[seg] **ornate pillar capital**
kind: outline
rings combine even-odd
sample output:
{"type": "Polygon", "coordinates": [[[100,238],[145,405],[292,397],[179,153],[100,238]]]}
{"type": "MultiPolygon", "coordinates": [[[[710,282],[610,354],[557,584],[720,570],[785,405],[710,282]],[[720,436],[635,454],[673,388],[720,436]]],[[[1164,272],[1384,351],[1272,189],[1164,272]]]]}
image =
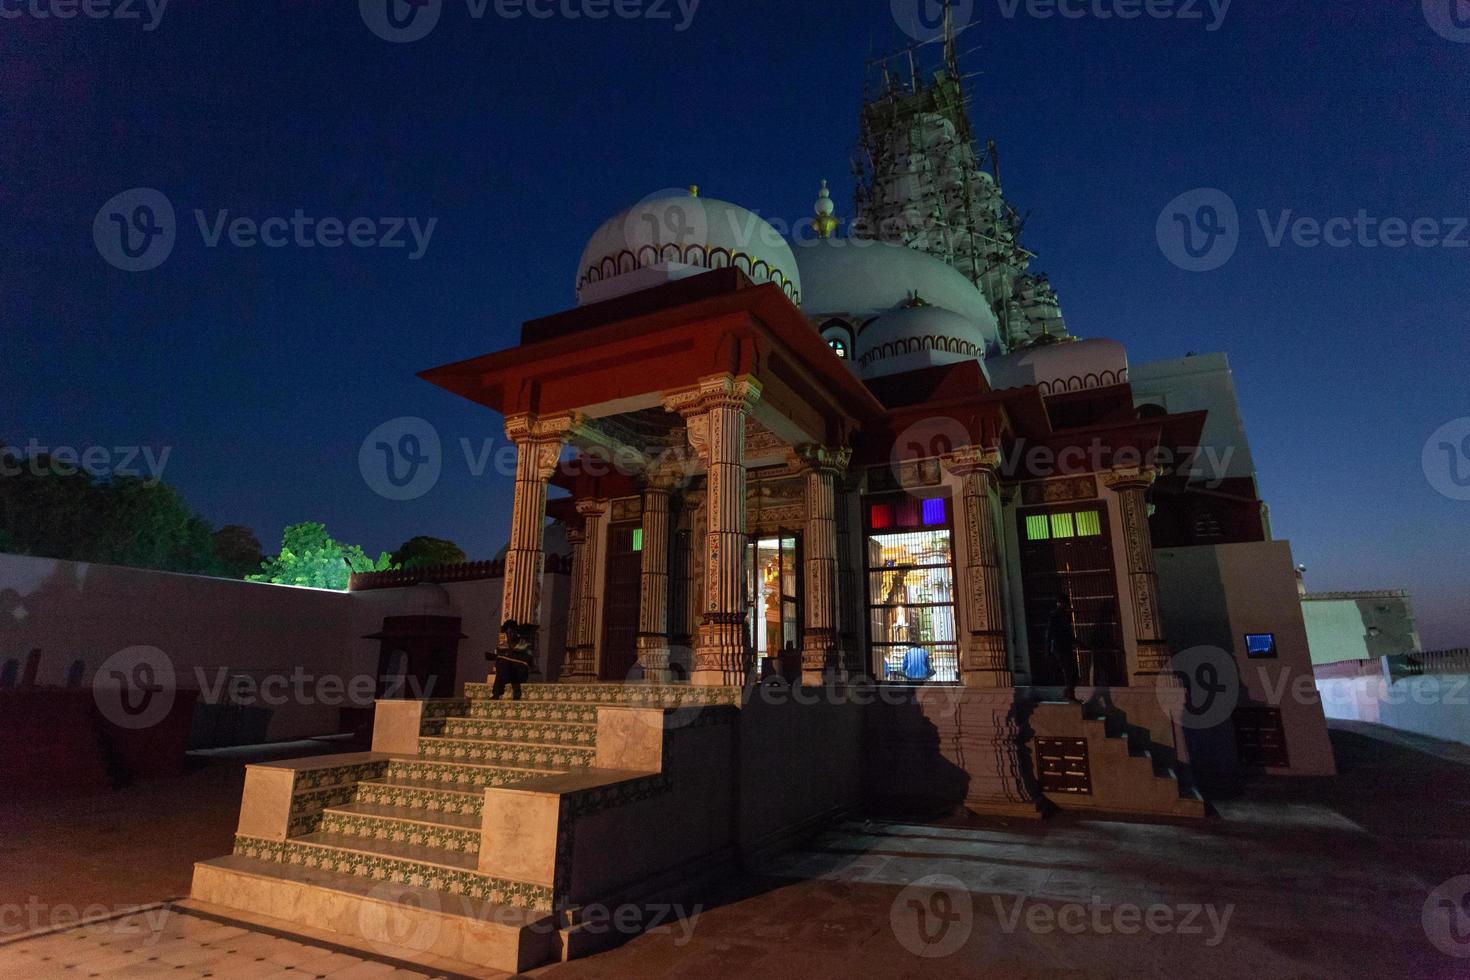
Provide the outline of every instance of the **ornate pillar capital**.
{"type": "Polygon", "coordinates": [[[584,517],[597,517],[607,512],[609,505],[608,500],[585,498],[577,501],[575,506],[578,513],[584,517]]]}
{"type": "Polygon", "coordinates": [[[941,465],[947,470],[960,476],[967,476],[982,472],[993,474],[998,472],[1002,464],[1002,457],[998,449],[964,446],[940,457],[941,465]]]}
{"type": "Polygon", "coordinates": [[[845,447],[830,447],[818,444],[802,444],[793,448],[794,456],[807,468],[839,476],[845,473],[851,461],[852,449],[845,447]]]}
{"type": "Polygon", "coordinates": [[[1103,484],[1110,489],[1120,493],[1132,490],[1147,490],[1155,481],[1158,474],[1156,468],[1149,466],[1121,467],[1099,474],[1103,484]]]}
{"type": "Polygon", "coordinates": [[[523,413],[507,416],[505,420],[505,431],[508,439],[517,443],[525,441],[553,441],[564,443],[587,425],[585,414],[578,412],[564,412],[546,416],[540,416],[530,413],[523,413]]]}

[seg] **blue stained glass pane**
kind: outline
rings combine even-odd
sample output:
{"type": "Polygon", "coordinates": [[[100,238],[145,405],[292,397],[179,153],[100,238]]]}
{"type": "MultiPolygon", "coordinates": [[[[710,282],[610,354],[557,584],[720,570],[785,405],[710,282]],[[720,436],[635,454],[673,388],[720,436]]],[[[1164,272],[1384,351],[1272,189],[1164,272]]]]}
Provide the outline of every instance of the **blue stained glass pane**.
{"type": "Polygon", "coordinates": [[[925,499],[922,504],[922,521],[924,525],[944,524],[946,520],[945,499],[941,498],[925,499]]]}

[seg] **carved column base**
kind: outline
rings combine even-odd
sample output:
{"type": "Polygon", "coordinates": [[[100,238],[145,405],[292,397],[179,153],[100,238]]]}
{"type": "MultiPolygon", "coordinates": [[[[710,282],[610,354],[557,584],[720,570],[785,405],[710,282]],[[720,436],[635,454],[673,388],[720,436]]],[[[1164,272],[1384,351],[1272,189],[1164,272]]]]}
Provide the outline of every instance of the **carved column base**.
{"type": "Polygon", "coordinates": [[[979,688],[1012,688],[1014,684],[1013,676],[1008,663],[1004,634],[997,632],[971,633],[963,645],[961,667],[961,680],[964,686],[979,688]]]}
{"type": "Polygon", "coordinates": [[[595,647],[591,645],[579,645],[574,651],[573,660],[570,669],[563,675],[568,681],[587,682],[595,679],[595,647]]]}
{"type": "Polygon", "coordinates": [[[740,613],[727,614],[708,613],[698,628],[690,680],[691,685],[708,686],[742,685],[745,678],[745,646],[743,634],[744,618],[740,613]]]}
{"type": "Polygon", "coordinates": [[[844,673],[842,666],[842,655],[834,630],[809,627],[804,631],[804,646],[801,657],[802,674],[801,683],[806,686],[821,686],[842,681],[844,673]]]}
{"type": "Polygon", "coordinates": [[[972,812],[983,815],[1037,819],[1045,815],[1036,791],[1036,779],[1028,745],[1023,742],[1023,729],[1013,688],[998,688],[984,691],[966,692],[960,709],[967,742],[978,751],[964,753],[967,782],[964,806],[972,812]]]}
{"type": "Polygon", "coordinates": [[[1132,676],[1133,683],[1138,686],[1167,687],[1181,687],[1180,679],[1170,668],[1170,654],[1167,644],[1162,641],[1142,641],[1138,643],[1137,669],[1132,676]]]}
{"type": "Polygon", "coordinates": [[[644,634],[640,633],[637,638],[637,660],[642,672],[643,680],[648,683],[662,684],[670,682],[669,666],[670,652],[667,635],[661,634],[644,634]]]}

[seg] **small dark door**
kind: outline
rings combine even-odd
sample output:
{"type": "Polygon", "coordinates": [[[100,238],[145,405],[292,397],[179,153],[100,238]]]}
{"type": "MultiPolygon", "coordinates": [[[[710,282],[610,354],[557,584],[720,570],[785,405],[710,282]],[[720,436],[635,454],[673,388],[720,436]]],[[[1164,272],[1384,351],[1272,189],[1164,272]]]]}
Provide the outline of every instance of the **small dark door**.
{"type": "Polygon", "coordinates": [[[637,635],[639,627],[641,587],[642,530],[637,524],[614,525],[609,528],[607,569],[604,598],[601,679],[605,681],[626,681],[637,660],[637,635]]]}
{"type": "Polygon", "coordinates": [[[1048,624],[1059,594],[1066,592],[1071,600],[1080,682],[1085,686],[1126,685],[1126,667],[1119,616],[1118,591],[1106,509],[1100,500],[1045,509],[1024,511],[1019,514],[1021,564],[1033,685],[1062,685],[1064,678],[1047,655],[1048,624]]]}

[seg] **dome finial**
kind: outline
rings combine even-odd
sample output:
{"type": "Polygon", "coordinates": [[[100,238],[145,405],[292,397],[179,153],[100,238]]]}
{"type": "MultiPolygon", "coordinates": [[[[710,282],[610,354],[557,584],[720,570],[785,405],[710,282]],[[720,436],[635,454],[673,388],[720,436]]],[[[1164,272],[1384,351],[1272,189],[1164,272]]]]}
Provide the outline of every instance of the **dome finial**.
{"type": "Polygon", "coordinates": [[[827,181],[821,180],[819,195],[814,207],[813,227],[820,239],[829,239],[840,223],[840,219],[833,217],[834,205],[831,199],[827,181]]]}
{"type": "Polygon", "coordinates": [[[690,197],[698,197],[699,193],[699,186],[696,184],[691,184],[688,189],[690,197]]]}

